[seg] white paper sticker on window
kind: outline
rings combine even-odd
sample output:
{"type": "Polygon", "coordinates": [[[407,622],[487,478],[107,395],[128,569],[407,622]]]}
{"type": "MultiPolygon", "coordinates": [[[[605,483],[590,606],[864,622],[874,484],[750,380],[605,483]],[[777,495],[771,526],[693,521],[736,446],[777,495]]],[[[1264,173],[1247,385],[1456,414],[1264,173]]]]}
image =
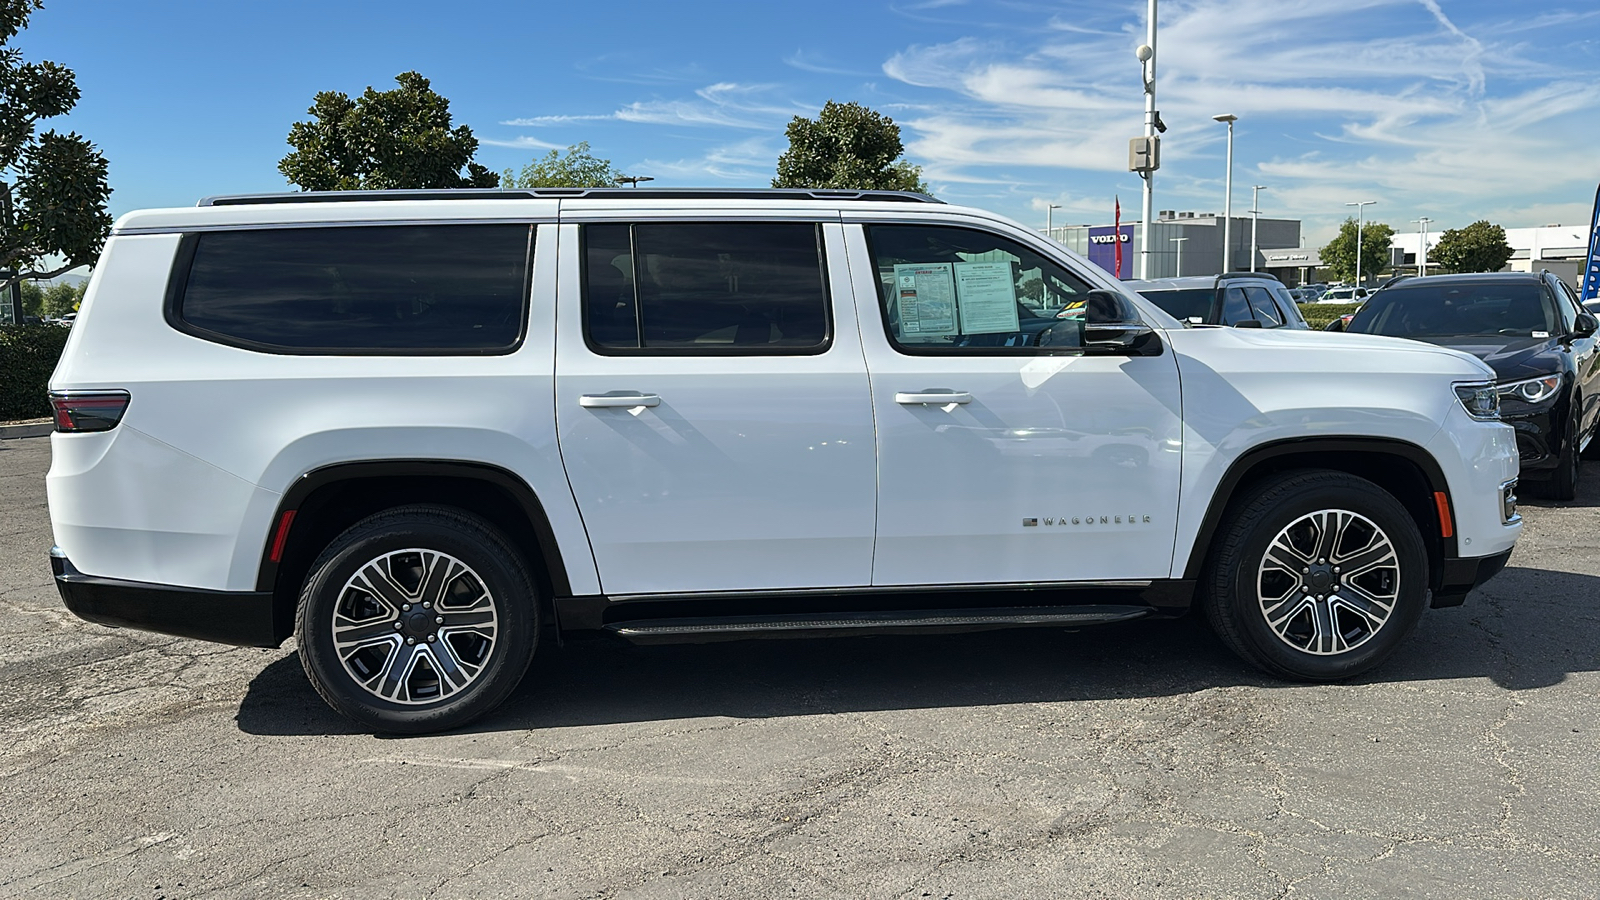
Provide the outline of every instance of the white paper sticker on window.
{"type": "Polygon", "coordinates": [[[894,267],[896,290],[896,310],[901,336],[935,337],[954,334],[957,330],[956,297],[951,263],[933,263],[929,264],[899,264],[894,267]]]}
{"type": "Polygon", "coordinates": [[[1019,331],[1019,318],[1012,263],[1007,262],[974,262],[954,264],[962,334],[1013,333],[1019,331]]]}

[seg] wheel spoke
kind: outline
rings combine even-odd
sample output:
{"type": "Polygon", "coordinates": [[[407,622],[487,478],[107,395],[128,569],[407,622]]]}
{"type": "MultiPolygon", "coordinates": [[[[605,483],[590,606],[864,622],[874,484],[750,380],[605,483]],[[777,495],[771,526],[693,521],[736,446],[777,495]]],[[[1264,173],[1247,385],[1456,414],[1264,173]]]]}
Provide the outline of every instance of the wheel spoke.
{"type": "Polygon", "coordinates": [[[392,639],[398,639],[392,617],[386,617],[376,621],[368,620],[359,622],[342,617],[335,617],[334,638],[335,645],[343,655],[349,650],[392,639]]]}
{"type": "Polygon", "coordinates": [[[411,596],[393,577],[389,569],[389,557],[383,557],[370,562],[359,570],[353,580],[370,595],[389,606],[395,615],[399,614],[403,606],[411,601],[411,596]]]}
{"type": "Polygon", "coordinates": [[[442,616],[445,620],[444,627],[449,628],[491,625],[496,622],[497,617],[492,609],[457,611],[448,609],[442,612],[442,616]]]}
{"type": "Polygon", "coordinates": [[[1392,565],[1397,562],[1397,556],[1391,544],[1380,536],[1375,535],[1372,543],[1362,550],[1354,552],[1347,557],[1338,561],[1347,579],[1362,574],[1386,564],[1392,565]]]}
{"type": "Polygon", "coordinates": [[[417,593],[418,599],[438,605],[443,597],[448,585],[455,575],[465,572],[466,567],[453,558],[437,553],[424,552],[423,557],[425,571],[417,593]]]}

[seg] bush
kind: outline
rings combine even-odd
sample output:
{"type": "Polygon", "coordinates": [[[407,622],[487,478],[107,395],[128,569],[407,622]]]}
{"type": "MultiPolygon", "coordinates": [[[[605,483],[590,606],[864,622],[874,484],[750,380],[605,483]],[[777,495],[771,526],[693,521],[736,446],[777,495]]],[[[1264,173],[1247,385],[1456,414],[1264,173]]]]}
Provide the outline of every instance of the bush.
{"type": "Polygon", "coordinates": [[[1298,307],[1311,329],[1322,329],[1334,320],[1348,314],[1352,314],[1361,308],[1362,303],[1340,304],[1308,303],[1298,307]]]}
{"type": "Polygon", "coordinates": [[[0,421],[50,416],[51,410],[48,395],[48,382],[70,333],[70,328],[48,325],[0,326],[0,421]]]}

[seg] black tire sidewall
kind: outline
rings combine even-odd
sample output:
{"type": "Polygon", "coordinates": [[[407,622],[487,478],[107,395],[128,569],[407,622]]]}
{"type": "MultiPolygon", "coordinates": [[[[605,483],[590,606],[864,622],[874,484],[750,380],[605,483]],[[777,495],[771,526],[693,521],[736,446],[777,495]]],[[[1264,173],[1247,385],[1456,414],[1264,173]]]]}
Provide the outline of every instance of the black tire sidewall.
{"type": "Polygon", "coordinates": [[[1307,485],[1290,496],[1269,500],[1262,496],[1242,510],[1234,526],[1245,531],[1237,553],[1227,561],[1218,601],[1225,605],[1250,658],[1277,674],[1301,680],[1336,681],[1354,676],[1381,664],[1402,643],[1420,620],[1428,595],[1428,557],[1415,522],[1400,503],[1376,485],[1351,475],[1307,485]],[[1272,630],[1261,610],[1256,585],[1257,570],[1269,544],[1283,528],[1305,515],[1323,509],[1345,510],[1364,516],[1383,530],[1393,545],[1400,562],[1400,591],[1390,617],[1372,638],[1353,650],[1329,656],[1306,653],[1285,644],[1272,630]]]}
{"type": "Polygon", "coordinates": [[[375,517],[355,526],[331,544],[314,566],[303,590],[296,621],[296,635],[304,667],[318,692],[340,713],[374,730],[396,733],[416,733],[453,728],[477,718],[501,703],[522,680],[537,642],[538,606],[531,581],[515,556],[491,530],[464,517],[415,513],[375,517]],[[387,553],[414,547],[451,554],[474,570],[491,594],[499,624],[492,656],[485,670],[463,691],[430,704],[400,704],[380,698],[363,689],[345,669],[333,646],[332,613],[344,584],[364,564],[387,553]]]}

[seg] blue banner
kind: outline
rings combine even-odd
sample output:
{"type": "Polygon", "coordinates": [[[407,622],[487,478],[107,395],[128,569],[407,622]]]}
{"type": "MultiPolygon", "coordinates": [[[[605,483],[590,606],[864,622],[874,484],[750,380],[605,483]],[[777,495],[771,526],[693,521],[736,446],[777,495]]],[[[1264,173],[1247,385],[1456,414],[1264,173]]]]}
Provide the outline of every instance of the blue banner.
{"type": "Polygon", "coordinates": [[[1600,190],[1597,190],[1595,210],[1591,225],[1590,242],[1585,271],[1582,280],[1582,300],[1586,302],[1600,297],[1600,190]]]}
{"type": "Polygon", "coordinates": [[[1088,259],[1119,279],[1132,279],[1133,261],[1134,254],[1130,248],[1134,226],[1125,224],[1119,228],[1113,227],[1094,227],[1089,229],[1088,259]],[[1116,257],[1117,244],[1124,244],[1122,256],[1122,270],[1117,272],[1116,257]]]}

